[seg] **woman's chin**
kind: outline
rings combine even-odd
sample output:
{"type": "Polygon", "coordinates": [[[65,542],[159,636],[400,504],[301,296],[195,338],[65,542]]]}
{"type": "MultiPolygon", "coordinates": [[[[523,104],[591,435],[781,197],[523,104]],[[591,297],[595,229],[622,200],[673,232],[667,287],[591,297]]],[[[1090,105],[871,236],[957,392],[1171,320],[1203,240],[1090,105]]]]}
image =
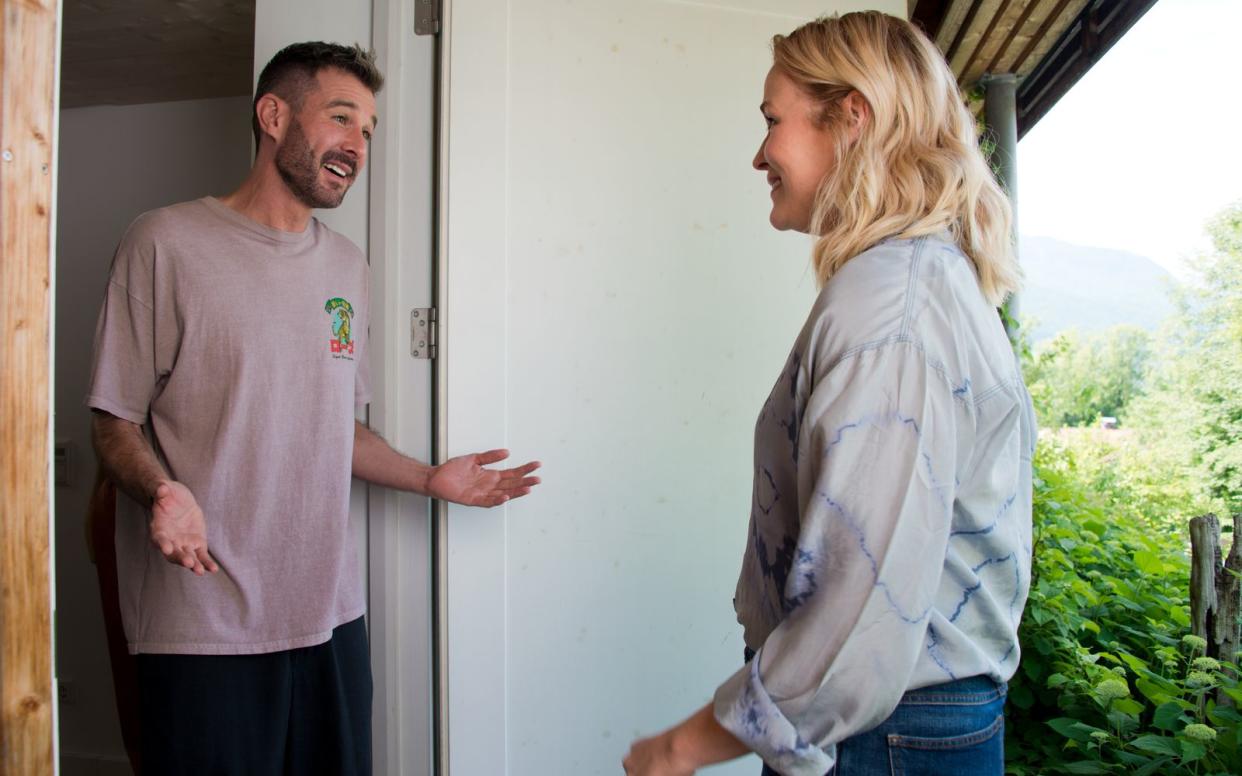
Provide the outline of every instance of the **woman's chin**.
{"type": "Polygon", "coordinates": [[[798,219],[792,218],[775,207],[771,212],[769,218],[771,226],[779,231],[794,231],[806,234],[810,234],[808,219],[798,219]]]}

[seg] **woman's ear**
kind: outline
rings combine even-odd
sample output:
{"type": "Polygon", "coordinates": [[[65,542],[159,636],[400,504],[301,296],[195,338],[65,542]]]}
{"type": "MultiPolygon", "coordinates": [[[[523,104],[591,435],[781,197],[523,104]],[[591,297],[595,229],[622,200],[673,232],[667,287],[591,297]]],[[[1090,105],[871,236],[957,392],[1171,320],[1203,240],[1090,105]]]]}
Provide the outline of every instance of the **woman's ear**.
{"type": "Polygon", "coordinates": [[[851,142],[856,141],[863,129],[871,121],[871,109],[869,104],[862,94],[856,90],[852,90],[841,100],[841,107],[846,118],[849,131],[849,138],[851,142]]]}
{"type": "Polygon", "coordinates": [[[271,137],[279,144],[288,128],[290,117],[289,104],[274,94],[268,93],[261,96],[256,103],[256,115],[261,132],[271,137]]]}

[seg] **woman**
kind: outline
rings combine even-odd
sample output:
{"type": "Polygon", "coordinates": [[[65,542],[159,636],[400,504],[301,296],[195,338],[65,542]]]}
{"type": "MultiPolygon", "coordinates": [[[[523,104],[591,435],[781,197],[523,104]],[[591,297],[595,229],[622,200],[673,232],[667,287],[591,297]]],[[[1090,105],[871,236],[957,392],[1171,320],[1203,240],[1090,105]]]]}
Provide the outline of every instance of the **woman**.
{"type": "Polygon", "coordinates": [[[752,660],[717,689],[714,702],[663,734],[635,742],[624,764],[632,776],[682,774],[753,751],[765,761],[765,773],[805,776],[907,773],[1002,774],[1004,686],[1018,664],[1017,628],[1030,581],[1031,458],[1035,429],[1030,401],[996,308],[1018,286],[1019,274],[1011,247],[1009,207],[978,149],[974,125],[950,71],[934,45],[908,23],[877,12],[821,19],[776,39],[761,109],[769,130],[753,162],[771,186],[773,226],[816,235],[813,258],[822,290],[756,425],[752,517],[735,603],[752,660]]]}

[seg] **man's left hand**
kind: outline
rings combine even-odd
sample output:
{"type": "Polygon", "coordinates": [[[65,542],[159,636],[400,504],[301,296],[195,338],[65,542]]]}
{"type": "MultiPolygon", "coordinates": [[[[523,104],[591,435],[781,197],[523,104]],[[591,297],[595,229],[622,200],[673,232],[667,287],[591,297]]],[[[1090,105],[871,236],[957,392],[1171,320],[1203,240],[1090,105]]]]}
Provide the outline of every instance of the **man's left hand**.
{"type": "Polygon", "coordinates": [[[540,483],[540,478],[529,475],[540,467],[540,462],[533,461],[518,467],[500,470],[483,467],[505,460],[510,452],[501,449],[452,458],[433,468],[427,483],[428,493],[431,497],[469,506],[492,507],[528,494],[532,487],[540,483]]]}

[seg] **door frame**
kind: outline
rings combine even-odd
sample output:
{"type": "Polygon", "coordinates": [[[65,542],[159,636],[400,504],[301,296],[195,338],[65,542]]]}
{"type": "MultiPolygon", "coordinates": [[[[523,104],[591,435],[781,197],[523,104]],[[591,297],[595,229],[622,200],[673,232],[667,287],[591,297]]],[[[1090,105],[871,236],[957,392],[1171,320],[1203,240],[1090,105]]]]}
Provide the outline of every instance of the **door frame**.
{"type": "MultiPolygon", "coordinates": [[[[373,352],[371,382],[373,397],[367,423],[398,449],[422,461],[433,461],[433,360],[413,357],[410,344],[411,309],[435,306],[434,291],[436,180],[436,38],[415,35],[413,3],[396,0],[372,0],[372,43],[386,82],[376,101],[381,120],[371,147],[368,236],[371,267],[371,348],[373,352]]],[[[432,502],[424,496],[381,488],[367,487],[368,614],[374,687],[373,748],[375,772],[405,776],[430,776],[434,767],[434,672],[432,502]]]]}

